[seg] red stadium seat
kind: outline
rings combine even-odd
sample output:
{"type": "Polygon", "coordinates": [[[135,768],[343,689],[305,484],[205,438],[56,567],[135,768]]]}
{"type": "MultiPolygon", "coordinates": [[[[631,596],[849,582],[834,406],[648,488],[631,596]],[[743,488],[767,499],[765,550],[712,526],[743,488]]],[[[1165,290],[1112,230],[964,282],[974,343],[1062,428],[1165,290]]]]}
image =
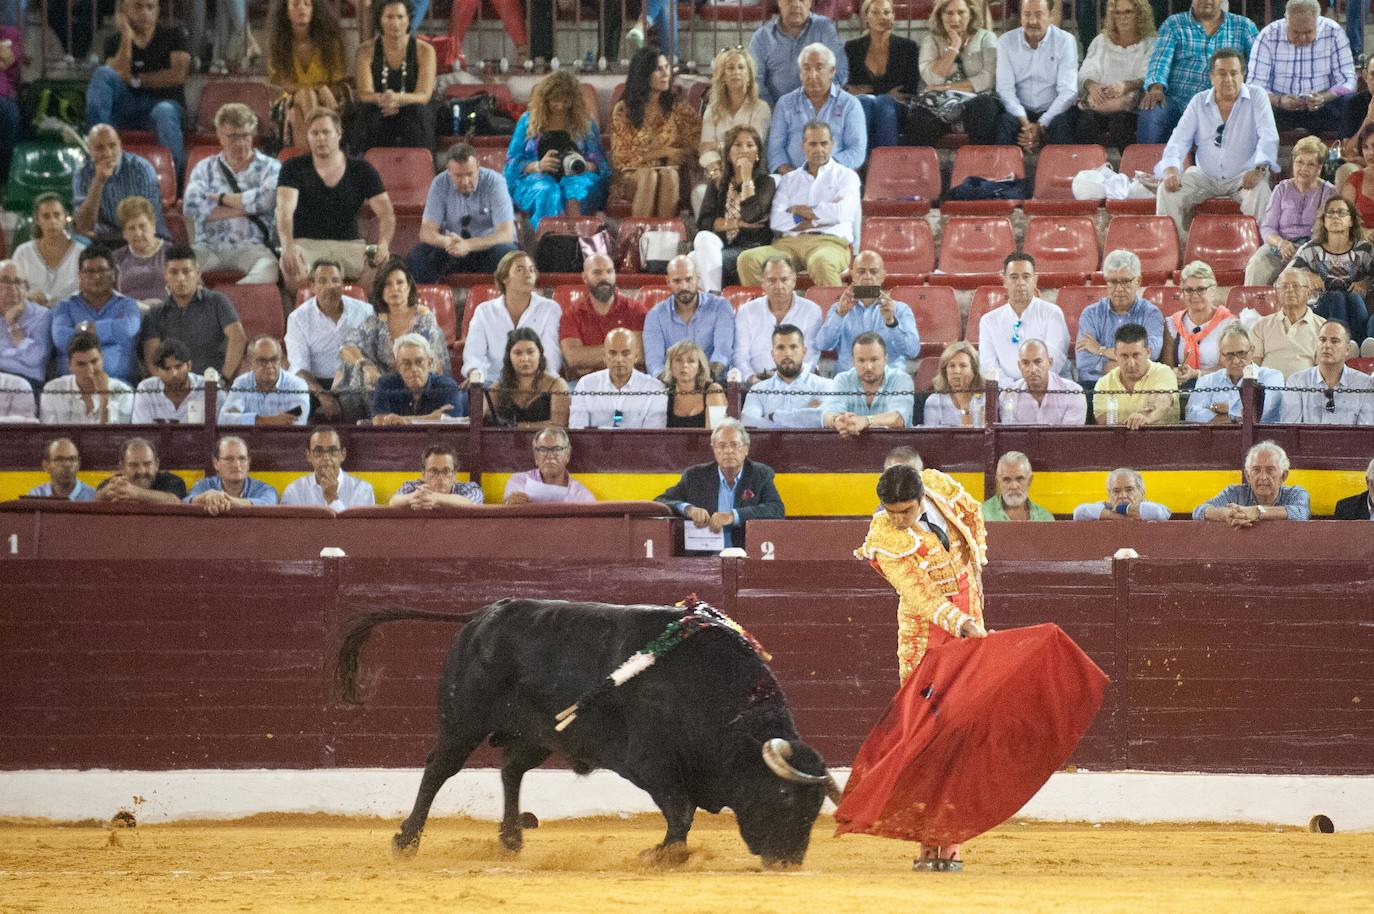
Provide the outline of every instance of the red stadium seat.
{"type": "Polygon", "coordinates": [[[220,152],[220,147],[203,144],[189,147],[183,177],[183,188],[188,184],[192,172],[199,162],[220,152]]]}
{"type": "Polygon", "coordinates": [[[457,319],[452,288],[437,284],[422,284],[417,286],[418,297],[421,303],[426,306],[434,313],[436,322],[444,333],[446,341],[451,344],[457,340],[457,319]]]}
{"type": "Polygon", "coordinates": [[[926,214],[941,192],[941,176],[938,156],[932,147],[898,147],[877,147],[870,154],[863,194],[863,212],[865,216],[917,216],[926,214]]]}
{"type": "Polygon", "coordinates": [[[1230,289],[1225,306],[1234,314],[1238,315],[1246,308],[1253,308],[1262,316],[1270,315],[1279,310],[1277,290],[1272,286],[1237,286],[1230,289]]]}
{"type": "MultiPolygon", "coordinates": [[[[393,255],[403,259],[419,242],[419,235],[422,223],[422,218],[420,213],[404,214],[397,213],[395,217],[395,226],[390,248],[393,255]]],[[[380,222],[372,213],[369,207],[362,210],[363,220],[361,225],[363,236],[369,244],[378,244],[380,222]]]]}
{"type": "MultiPolygon", "coordinates": [[[[1138,255],[1141,261],[1143,284],[1156,284],[1166,282],[1180,266],[1177,228],[1169,216],[1123,214],[1112,217],[1107,229],[1104,244],[1104,255],[1118,249],[1128,250],[1138,255]]],[[[1100,270],[1095,273],[1095,281],[1105,281],[1100,270]]]]}
{"type": "Polygon", "coordinates": [[[475,150],[479,165],[500,172],[504,170],[507,154],[506,147],[476,147],[475,150]]]}
{"type": "Polygon", "coordinates": [[[132,143],[123,143],[124,151],[139,155],[151,163],[157,175],[161,197],[161,208],[165,212],[173,209],[178,199],[176,166],[169,149],[156,144],[132,143]]]}
{"type": "Polygon", "coordinates": [[[616,104],[620,101],[624,94],[626,85],[622,82],[617,84],[613,87],[610,99],[610,110],[614,110],[616,104]]]}
{"type": "Polygon", "coordinates": [[[964,335],[965,339],[976,346],[979,342],[980,332],[980,322],[983,315],[1001,306],[1007,302],[1007,294],[1004,287],[998,286],[979,286],[974,292],[970,305],[966,331],[964,335]]]}
{"type": "Polygon", "coordinates": [[[393,148],[375,147],[365,152],[365,158],[379,173],[395,212],[399,215],[415,215],[423,212],[430,185],[435,177],[434,158],[431,150],[419,148],[393,148]]]}
{"type": "Polygon", "coordinates": [[[1369,374],[1374,374],[1374,357],[1358,357],[1346,360],[1346,365],[1356,370],[1369,374]]]}
{"type": "Polygon", "coordinates": [[[1141,296],[1155,303],[1166,317],[1185,307],[1178,285],[1168,285],[1166,286],[1150,286],[1142,289],[1141,296]]]}
{"type": "MultiPolygon", "coordinates": [[[[1218,284],[1224,286],[1237,285],[1243,282],[1244,272],[1249,260],[1261,243],[1257,224],[1253,217],[1245,215],[1226,215],[1204,214],[1195,216],[1187,234],[1187,248],[1184,258],[1185,264],[1197,260],[1207,263],[1215,273],[1218,284]]],[[[1179,281],[1179,274],[1175,273],[1175,281],[1179,281]]]]}
{"type": "Polygon", "coordinates": [[[921,340],[921,356],[938,356],[948,344],[961,339],[961,316],[954,290],[950,287],[932,286],[904,285],[895,287],[890,290],[894,299],[904,302],[912,308],[921,340]]]}
{"type": "Polygon", "coordinates": [[[1084,283],[1097,267],[1101,256],[1098,247],[1095,221],[1089,216],[1032,217],[1026,228],[1023,250],[1035,258],[1038,278],[1042,287],[1053,288],[1084,283]]]}
{"type": "Polygon", "coordinates": [[[281,295],[276,285],[264,283],[236,284],[223,287],[218,290],[228,297],[237,312],[249,339],[264,334],[281,340],[285,330],[285,317],[283,313],[281,295]]]}
{"type": "Polygon", "coordinates": [[[1203,201],[1194,209],[1194,214],[1222,214],[1226,215],[1239,214],[1241,211],[1239,202],[1228,197],[1214,197],[1203,201]]]}
{"type": "Polygon", "coordinates": [[[847,287],[843,286],[813,286],[804,293],[805,297],[817,304],[821,308],[823,320],[830,309],[847,287]]]}
{"type": "Polygon", "coordinates": [[[232,102],[247,104],[258,118],[257,135],[263,137],[271,135],[274,131],[271,109],[276,93],[264,80],[252,81],[210,80],[202,84],[196,112],[195,134],[187,143],[205,143],[219,145],[214,121],[216,114],[223,105],[232,102]]]}
{"type": "Polygon", "coordinates": [[[930,275],[929,284],[951,286],[962,289],[972,289],[978,286],[999,281],[1004,257],[1016,249],[1015,238],[1010,220],[1005,217],[979,216],[950,218],[946,223],[941,244],[939,266],[942,272],[930,275]]]}
{"type": "Polygon", "coordinates": [[[1105,149],[1099,145],[1046,145],[1040,152],[1037,164],[1033,198],[1023,203],[1023,210],[1028,214],[1093,214],[1101,206],[1098,200],[1075,200],[1072,190],[1072,180],[1080,171],[1097,168],[1107,162],[1105,149]]]}
{"type": "MultiPolygon", "coordinates": [[[[1055,303],[1059,306],[1064,315],[1069,332],[1071,344],[1077,340],[1079,318],[1086,308],[1106,297],[1108,290],[1103,286],[1069,286],[1060,290],[1055,303]]],[[[1098,341],[1105,345],[1106,341],[1098,341]]]]}
{"type": "MultiPolygon", "coordinates": [[[[1132,179],[1137,172],[1152,173],[1165,148],[1164,144],[1132,144],[1123,149],[1118,172],[1132,179]]],[[[1106,201],[1104,206],[1108,212],[1114,214],[1126,214],[1147,215],[1156,213],[1156,201],[1154,196],[1144,198],[1106,201]]]]}
{"type": "Polygon", "coordinates": [[[600,230],[604,225],[605,219],[596,215],[585,215],[576,217],[560,216],[550,216],[541,220],[536,235],[536,240],[546,234],[568,234],[582,236],[590,235],[600,230]]]}
{"type": "Polygon", "coordinates": [[[915,388],[919,393],[933,390],[933,382],[938,373],[939,360],[937,355],[928,355],[921,358],[914,378],[915,388]]]}
{"type": "Polygon", "coordinates": [[[935,243],[930,224],[922,217],[903,217],[889,216],[868,218],[863,221],[862,250],[875,252],[882,256],[886,273],[892,284],[920,283],[934,268],[935,243]]]}
{"type": "Polygon", "coordinates": [[[749,287],[736,285],[728,286],[721,292],[722,296],[731,302],[733,309],[737,312],[744,303],[764,295],[764,290],[760,287],[749,287]]]}
{"type": "Polygon", "coordinates": [[[635,295],[646,313],[658,303],[668,298],[672,293],[666,285],[653,284],[651,285],[642,285],[636,290],[635,295]]]}
{"type": "Polygon", "coordinates": [[[560,306],[561,310],[565,314],[578,307],[588,294],[585,285],[577,284],[559,284],[553,290],[552,297],[560,306]]]}
{"type": "MultiPolygon", "coordinates": [[[[362,286],[356,283],[345,283],[342,288],[342,295],[364,301],[369,301],[368,295],[362,286]]],[[[314,295],[308,283],[297,289],[296,300],[296,306],[298,307],[314,295]]]]}
{"type": "Polygon", "coordinates": [[[169,237],[173,244],[191,244],[188,228],[184,215],[179,209],[164,211],[164,220],[167,226],[169,237]]]}
{"type": "Polygon", "coordinates": [[[309,149],[304,147],[289,146],[281,148],[277,155],[278,160],[284,163],[292,158],[309,153],[309,149]]]}
{"type": "MultiPolygon", "coordinates": [[[[1025,175],[1024,153],[1018,146],[976,145],[966,145],[958,148],[954,160],[949,187],[953,189],[969,177],[980,177],[998,181],[1010,177],[1023,179],[1025,175]]],[[[940,204],[941,215],[990,215],[1011,213],[1021,201],[1011,200],[987,200],[971,201],[945,200],[940,204]]]]}

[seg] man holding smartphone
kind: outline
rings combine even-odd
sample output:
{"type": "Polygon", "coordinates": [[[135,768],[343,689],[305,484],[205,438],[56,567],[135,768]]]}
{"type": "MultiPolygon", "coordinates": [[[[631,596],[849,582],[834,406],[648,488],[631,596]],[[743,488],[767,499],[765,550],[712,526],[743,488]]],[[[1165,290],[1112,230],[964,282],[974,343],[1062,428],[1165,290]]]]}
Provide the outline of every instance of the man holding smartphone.
{"type": "Polygon", "coordinates": [[[864,333],[876,333],[884,342],[889,359],[916,359],[920,353],[920,339],[913,312],[906,303],[897,301],[881,287],[885,279],[885,267],[882,257],[874,251],[862,251],[854,260],[850,271],[851,281],[829,312],[815,343],[820,351],[837,351],[836,370],[843,372],[853,367],[852,348],[854,341],[864,333]]]}
{"type": "Polygon", "coordinates": [[[300,377],[282,370],[283,354],[280,344],[271,336],[258,336],[248,346],[249,371],[239,376],[233,383],[220,411],[218,423],[245,425],[305,425],[310,413],[309,387],[300,377]]]}

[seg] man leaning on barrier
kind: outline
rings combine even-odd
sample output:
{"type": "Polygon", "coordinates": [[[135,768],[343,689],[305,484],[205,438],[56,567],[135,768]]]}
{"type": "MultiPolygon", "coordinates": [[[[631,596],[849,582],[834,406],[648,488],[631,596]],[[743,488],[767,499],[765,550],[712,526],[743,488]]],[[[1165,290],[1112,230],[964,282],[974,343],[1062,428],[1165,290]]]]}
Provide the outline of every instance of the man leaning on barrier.
{"type": "Polygon", "coordinates": [[[1223,521],[1234,528],[1248,528],[1258,522],[1287,520],[1304,521],[1310,519],[1310,499],[1306,490],[1298,486],[1284,486],[1291,466],[1286,452],[1273,441],[1262,441],[1248,451],[1244,463],[1244,483],[1226,487],[1218,495],[1194,509],[1193,520],[1223,521]]]}

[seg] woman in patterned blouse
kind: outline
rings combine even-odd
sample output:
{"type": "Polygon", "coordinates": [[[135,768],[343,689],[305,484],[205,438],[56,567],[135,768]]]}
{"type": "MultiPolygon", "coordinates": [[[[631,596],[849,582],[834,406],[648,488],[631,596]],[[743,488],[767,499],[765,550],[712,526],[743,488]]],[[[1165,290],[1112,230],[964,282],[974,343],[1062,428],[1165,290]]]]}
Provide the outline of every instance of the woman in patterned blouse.
{"type": "Polygon", "coordinates": [[[624,96],[612,111],[611,160],[614,170],[611,195],[613,200],[632,200],[632,216],[672,217],[678,214],[681,203],[682,169],[697,152],[701,131],[701,118],[671,89],[672,73],[668,60],[655,49],[641,48],[632,59],[628,70],[624,96]]]}

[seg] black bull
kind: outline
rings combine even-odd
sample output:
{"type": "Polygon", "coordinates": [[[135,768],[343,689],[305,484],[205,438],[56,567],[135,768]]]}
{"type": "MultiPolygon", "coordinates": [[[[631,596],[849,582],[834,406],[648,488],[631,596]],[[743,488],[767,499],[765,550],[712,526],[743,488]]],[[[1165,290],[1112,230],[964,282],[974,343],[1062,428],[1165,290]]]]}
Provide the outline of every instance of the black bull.
{"type": "Polygon", "coordinates": [[[556,715],[599,685],[614,669],[684,615],[682,608],[506,599],[469,614],[399,611],[371,613],[356,620],[339,645],[336,680],[343,699],[358,704],[357,672],[359,655],[375,626],[397,620],[466,622],[443,665],[438,701],[438,733],[413,808],[392,842],[397,853],[414,854],[435,795],[485,738],[503,749],[501,773],[505,803],[499,837],[508,849],[522,845],[519,791],[523,775],[556,752],[567,758],[577,773],[605,767],[648,792],[668,822],[663,848],[684,843],[696,810],[733,809],[744,841],[765,863],[799,864],[804,857],[815,818],[827,793],[838,794],[819,754],[800,741],[787,703],[769,667],[733,633],[718,628],[701,631],[661,657],[646,671],[579,710],[575,722],[560,732],[555,729],[556,715]]]}

